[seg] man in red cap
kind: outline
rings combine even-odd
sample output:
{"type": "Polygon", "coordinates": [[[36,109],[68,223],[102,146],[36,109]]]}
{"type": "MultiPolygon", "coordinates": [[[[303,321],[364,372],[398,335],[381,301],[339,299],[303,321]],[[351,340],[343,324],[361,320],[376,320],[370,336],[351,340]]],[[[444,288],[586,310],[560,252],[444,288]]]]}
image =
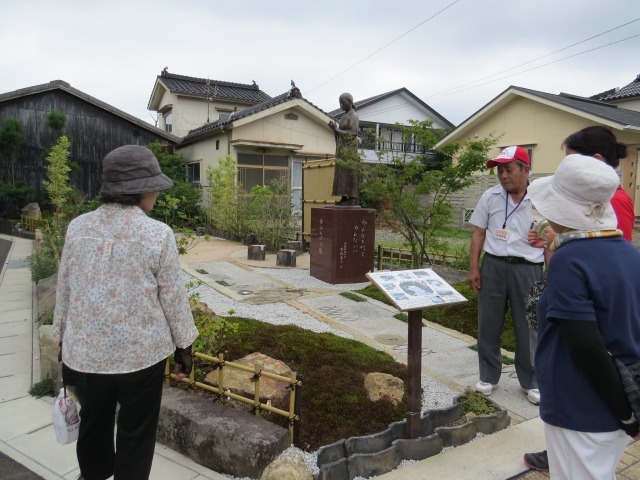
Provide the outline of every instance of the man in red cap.
{"type": "Polygon", "coordinates": [[[469,274],[468,281],[472,290],[478,294],[478,351],[480,380],[475,386],[475,390],[489,396],[498,385],[502,369],[500,349],[506,307],[510,305],[516,336],[515,367],[519,382],[529,401],[534,404],[539,404],[540,398],[532,360],[536,342],[535,334],[529,330],[525,314],[525,301],[531,284],[542,279],[544,259],[543,249],[533,247],[528,244],[527,238],[533,222],[532,208],[527,193],[530,159],[526,150],[519,146],[509,146],[485,165],[489,168],[497,167],[497,173],[500,184],[489,189],[483,193],[469,221],[475,226],[471,242],[469,274]],[[480,254],[484,249],[484,256],[479,267],[480,254]]]}

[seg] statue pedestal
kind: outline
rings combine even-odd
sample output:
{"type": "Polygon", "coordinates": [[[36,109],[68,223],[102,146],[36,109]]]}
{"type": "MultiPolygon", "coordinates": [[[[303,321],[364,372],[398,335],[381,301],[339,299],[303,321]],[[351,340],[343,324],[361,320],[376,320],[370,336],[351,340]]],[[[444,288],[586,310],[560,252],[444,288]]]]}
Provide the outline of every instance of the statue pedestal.
{"type": "Polygon", "coordinates": [[[334,206],[322,208],[311,208],[310,275],[330,284],[353,283],[367,282],[366,274],[374,270],[375,217],[373,211],[356,206],[334,206]]]}

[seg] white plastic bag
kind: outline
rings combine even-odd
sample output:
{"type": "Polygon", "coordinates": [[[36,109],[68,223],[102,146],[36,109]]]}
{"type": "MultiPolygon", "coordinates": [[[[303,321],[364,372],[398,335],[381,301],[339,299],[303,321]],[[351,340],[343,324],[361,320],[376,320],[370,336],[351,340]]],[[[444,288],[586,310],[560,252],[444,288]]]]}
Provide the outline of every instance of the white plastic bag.
{"type": "Polygon", "coordinates": [[[58,397],[55,399],[53,407],[52,420],[57,441],[62,445],[72,443],[78,439],[80,420],[79,414],[80,406],[70,395],[66,393],[65,388],[61,388],[58,397]]]}

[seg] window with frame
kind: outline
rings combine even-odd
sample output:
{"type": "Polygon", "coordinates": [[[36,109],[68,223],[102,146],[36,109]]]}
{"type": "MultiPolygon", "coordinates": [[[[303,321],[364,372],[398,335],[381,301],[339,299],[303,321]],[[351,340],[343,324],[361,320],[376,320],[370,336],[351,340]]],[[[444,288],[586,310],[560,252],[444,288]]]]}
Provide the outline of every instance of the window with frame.
{"type": "Polygon", "coordinates": [[[200,183],[200,162],[195,162],[193,163],[189,163],[186,165],[187,169],[187,182],[194,183],[200,183]]]}
{"type": "Polygon", "coordinates": [[[165,125],[165,131],[169,132],[170,133],[172,132],[173,118],[172,111],[170,110],[162,114],[164,115],[165,125]]]}
{"type": "Polygon", "coordinates": [[[287,156],[270,155],[255,153],[238,153],[237,167],[238,171],[237,176],[238,182],[240,189],[243,193],[249,193],[254,186],[269,186],[274,180],[278,182],[284,180],[288,185],[289,171],[289,160],[287,156]]]}

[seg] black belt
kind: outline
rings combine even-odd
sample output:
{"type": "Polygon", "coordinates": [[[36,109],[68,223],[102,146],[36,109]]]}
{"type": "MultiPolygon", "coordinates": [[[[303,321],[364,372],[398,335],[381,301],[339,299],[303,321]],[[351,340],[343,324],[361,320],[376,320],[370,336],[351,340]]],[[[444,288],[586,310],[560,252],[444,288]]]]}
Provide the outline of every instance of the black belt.
{"type": "Polygon", "coordinates": [[[544,262],[540,262],[538,263],[529,261],[522,257],[512,256],[498,256],[485,252],[485,255],[489,256],[493,258],[499,259],[508,263],[514,264],[518,264],[535,265],[540,266],[544,265],[544,262]]]}

